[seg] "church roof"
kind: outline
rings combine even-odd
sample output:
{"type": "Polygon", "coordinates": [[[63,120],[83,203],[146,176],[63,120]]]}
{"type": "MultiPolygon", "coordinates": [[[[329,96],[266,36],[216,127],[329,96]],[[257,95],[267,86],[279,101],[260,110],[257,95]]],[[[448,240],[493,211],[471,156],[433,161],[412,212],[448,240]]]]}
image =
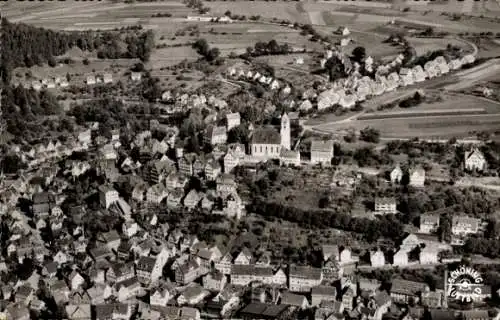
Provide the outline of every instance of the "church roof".
{"type": "Polygon", "coordinates": [[[270,127],[264,127],[266,128],[261,128],[254,131],[252,138],[252,144],[281,144],[281,139],[280,135],[274,128],[270,127]]]}

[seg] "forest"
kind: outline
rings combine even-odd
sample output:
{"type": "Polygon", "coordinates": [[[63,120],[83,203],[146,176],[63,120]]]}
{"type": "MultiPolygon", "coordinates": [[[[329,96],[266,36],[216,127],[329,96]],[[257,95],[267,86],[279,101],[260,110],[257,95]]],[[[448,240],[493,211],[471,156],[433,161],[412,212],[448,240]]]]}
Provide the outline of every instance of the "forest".
{"type": "Polygon", "coordinates": [[[53,68],[57,63],[56,57],[62,55],[72,48],[77,47],[83,51],[97,52],[98,58],[116,59],[121,58],[138,58],[144,61],[148,61],[154,45],[154,35],[152,31],[141,31],[141,28],[106,31],[79,31],[63,32],[40,28],[21,23],[12,23],[3,17],[2,22],[2,61],[0,69],[0,73],[3,81],[9,83],[12,70],[18,67],[31,67],[35,65],[42,65],[46,63],[53,68]],[[126,46],[126,51],[120,48],[126,46]]]}

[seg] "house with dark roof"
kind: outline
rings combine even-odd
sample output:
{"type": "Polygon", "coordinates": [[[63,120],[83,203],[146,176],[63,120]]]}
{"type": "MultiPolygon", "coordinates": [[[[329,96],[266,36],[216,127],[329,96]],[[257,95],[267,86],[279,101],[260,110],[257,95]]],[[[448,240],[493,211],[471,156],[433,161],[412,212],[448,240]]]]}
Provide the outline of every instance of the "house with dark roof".
{"type": "Polygon", "coordinates": [[[395,303],[402,303],[407,304],[412,301],[416,303],[420,302],[421,295],[423,292],[427,292],[430,290],[428,285],[424,283],[411,281],[400,279],[393,279],[392,284],[390,292],[390,296],[395,303]]]}
{"type": "Polygon", "coordinates": [[[289,273],[289,287],[290,291],[295,292],[309,292],[312,288],[317,286],[321,284],[323,277],[322,270],[319,268],[308,267],[296,266],[291,266],[289,273]]]}

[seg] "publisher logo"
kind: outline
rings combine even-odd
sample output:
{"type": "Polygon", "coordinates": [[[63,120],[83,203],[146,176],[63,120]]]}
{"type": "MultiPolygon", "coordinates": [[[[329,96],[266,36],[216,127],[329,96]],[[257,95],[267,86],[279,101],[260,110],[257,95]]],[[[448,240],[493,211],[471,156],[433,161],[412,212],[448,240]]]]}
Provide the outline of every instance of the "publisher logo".
{"type": "Polygon", "coordinates": [[[474,269],[470,267],[462,266],[456,270],[452,271],[448,279],[448,286],[449,288],[448,293],[449,297],[456,299],[463,302],[470,302],[479,300],[481,296],[482,292],[483,284],[483,280],[481,274],[474,269]]]}

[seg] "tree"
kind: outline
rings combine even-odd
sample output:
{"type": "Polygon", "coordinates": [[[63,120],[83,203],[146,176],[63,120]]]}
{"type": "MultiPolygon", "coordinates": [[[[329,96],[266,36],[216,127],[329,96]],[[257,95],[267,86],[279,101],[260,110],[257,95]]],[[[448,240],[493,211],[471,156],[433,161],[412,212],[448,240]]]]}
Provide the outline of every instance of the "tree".
{"type": "Polygon", "coordinates": [[[380,140],[380,132],[377,130],[373,128],[368,127],[366,128],[361,130],[360,133],[360,139],[367,142],[374,143],[378,143],[380,140]]]}
{"type": "Polygon", "coordinates": [[[366,55],[366,50],[364,47],[360,46],[357,47],[352,50],[352,59],[356,62],[361,63],[364,59],[366,55]]]}

